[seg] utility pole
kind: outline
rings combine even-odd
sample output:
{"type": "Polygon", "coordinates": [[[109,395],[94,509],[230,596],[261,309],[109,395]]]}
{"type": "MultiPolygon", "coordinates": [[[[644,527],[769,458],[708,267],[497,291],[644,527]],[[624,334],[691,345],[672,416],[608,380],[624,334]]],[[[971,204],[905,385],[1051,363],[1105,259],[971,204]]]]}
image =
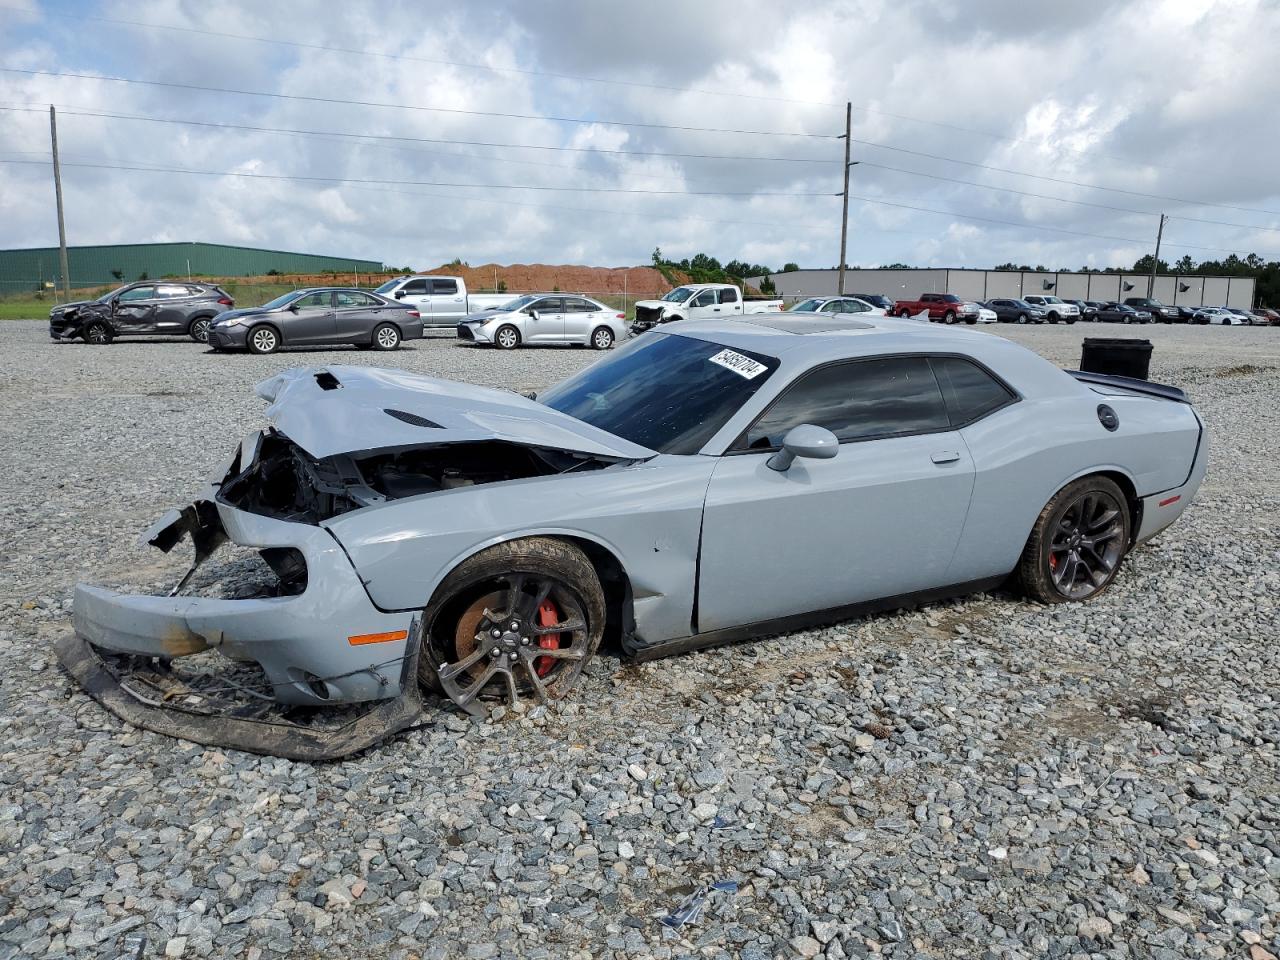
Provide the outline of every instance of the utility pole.
{"type": "Polygon", "coordinates": [[[840,246],[840,254],[838,272],[838,294],[843,296],[845,292],[846,254],[848,223],[850,161],[851,139],[851,102],[846,103],[846,127],[844,135],[845,142],[843,176],[842,207],[842,220],[840,246]]]}
{"type": "Polygon", "coordinates": [[[1147,297],[1151,299],[1154,295],[1154,286],[1158,265],[1159,255],[1162,238],[1163,227],[1168,217],[1161,212],[1159,223],[1155,251],[1150,274],[1147,297]]]}
{"type": "Polygon", "coordinates": [[[62,190],[56,126],[56,112],[54,106],[50,104],[51,143],[59,238],[60,271],[65,299],[70,299],[70,285],[62,190]]]}

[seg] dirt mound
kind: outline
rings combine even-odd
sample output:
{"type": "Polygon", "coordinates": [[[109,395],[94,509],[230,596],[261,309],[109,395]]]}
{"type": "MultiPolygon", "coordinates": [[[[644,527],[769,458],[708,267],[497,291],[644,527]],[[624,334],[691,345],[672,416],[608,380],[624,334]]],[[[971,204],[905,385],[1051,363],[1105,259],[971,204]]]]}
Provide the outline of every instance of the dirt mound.
{"type": "Polygon", "coordinates": [[[558,291],[603,295],[626,295],[633,300],[662,295],[671,289],[671,285],[654,267],[594,267],[579,265],[515,264],[505,266],[492,263],[476,266],[446,264],[423,272],[431,274],[462,276],[470,290],[477,292],[493,292],[500,283],[505,283],[505,290],[513,293],[558,291]]]}

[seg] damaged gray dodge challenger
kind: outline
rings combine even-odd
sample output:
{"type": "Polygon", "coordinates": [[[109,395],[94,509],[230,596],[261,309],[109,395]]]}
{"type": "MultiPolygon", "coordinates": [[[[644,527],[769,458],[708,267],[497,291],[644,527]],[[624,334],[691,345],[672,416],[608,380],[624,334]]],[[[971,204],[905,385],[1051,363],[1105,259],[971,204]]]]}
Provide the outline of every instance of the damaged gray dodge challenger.
{"type": "Polygon", "coordinates": [[[760,317],[730,321],[686,321],[643,335],[537,398],[394,371],[346,366],[288,371],[259,385],[270,426],[247,437],[194,503],[161,519],[145,538],[165,552],[189,536],[197,566],[225,541],[257,549],[275,575],[262,597],[231,599],[187,595],[189,573],[168,597],[125,595],[81,583],[75,592],[74,631],[58,642],[62,664],[104,705],[130,723],[190,740],[309,760],[341,757],[412,725],[423,714],[425,689],[473,712],[494,699],[552,700],[566,695],[604,639],[640,660],[990,588],[1014,576],[1029,595],[1045,603],[1090,600],[1110,586],[1126,553],[1180,517],[1205,476],[1205,429],[1182,390],[1146,381],[1060,370],[1030,351],[994,335],[883,319],[760,317]],[[183,667],[198,657],[252,673],[219,686],[183,667]]]}

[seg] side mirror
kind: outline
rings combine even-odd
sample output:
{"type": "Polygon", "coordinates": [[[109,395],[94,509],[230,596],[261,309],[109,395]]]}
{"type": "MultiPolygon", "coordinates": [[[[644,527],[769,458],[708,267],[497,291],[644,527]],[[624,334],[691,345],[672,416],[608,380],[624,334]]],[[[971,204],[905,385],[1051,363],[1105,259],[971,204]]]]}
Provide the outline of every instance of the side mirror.
{"type": "Polygon", "coordinates": [[[529,310],[528,314],[532,320],[536,321],[540,320],[540,315],[539,311],[535,310],[529,310]]]}
{"type": "Polygon", "coordinates": [[[296,300],[288,305],[287,309],[291,312],[295,314],[299,312],[299,306],[296,300]]]}
{"type": "Polygon", "coordinates": [[[839,448],[839,441],[833,433],[825,428],[810,424],[800,424],[788,431],[783,440],[782,449],[769,458],[766,465],[775,471],[786,472],[797,457],[817,459],[830,459],[837,455],[839,448]]]}
{"type": "Polygon", "coordinates": [[[403,299],[406,295],[404,290],[402,289],[396,291],[394,295],[396,299],[403,299]]]}

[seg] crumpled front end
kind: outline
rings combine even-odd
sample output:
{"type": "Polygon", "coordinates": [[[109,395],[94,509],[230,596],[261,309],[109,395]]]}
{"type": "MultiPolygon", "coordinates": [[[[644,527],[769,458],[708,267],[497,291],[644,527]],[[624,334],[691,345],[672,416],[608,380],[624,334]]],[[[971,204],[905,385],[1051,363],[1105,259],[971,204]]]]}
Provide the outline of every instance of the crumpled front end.
{"type": "Polygon", "coordinates": [[[165,552],[189,537],[196,552],[192,568],[169,596],[131,595],[80,583],[74,591],[74,634],[58,644],[62,663],[106,708],[136,725],[192,740],[301,759],[326,759],[368,746],[411,723],[421,710],[416,677],[418,618],[414,612],[387,613],[376,608],[341,546],[323,526],[254,513],[228,503],[223,493],[235,483],[252,487],[253,480],[264,435],[255,435],[243,447],[253,460],[241,471],[239,452],[221,481],[210,486],[208,497],[164,516],[144,537],[165,552]],[[225,542],[256,549],[275,576],[254,595],[235,599],[182,594],[195,571],[225,542]],[[352,715],[351,709],[331,711],[333,723],[317,722],[317,709],[371,705],[370,720],[352,715]]]}

